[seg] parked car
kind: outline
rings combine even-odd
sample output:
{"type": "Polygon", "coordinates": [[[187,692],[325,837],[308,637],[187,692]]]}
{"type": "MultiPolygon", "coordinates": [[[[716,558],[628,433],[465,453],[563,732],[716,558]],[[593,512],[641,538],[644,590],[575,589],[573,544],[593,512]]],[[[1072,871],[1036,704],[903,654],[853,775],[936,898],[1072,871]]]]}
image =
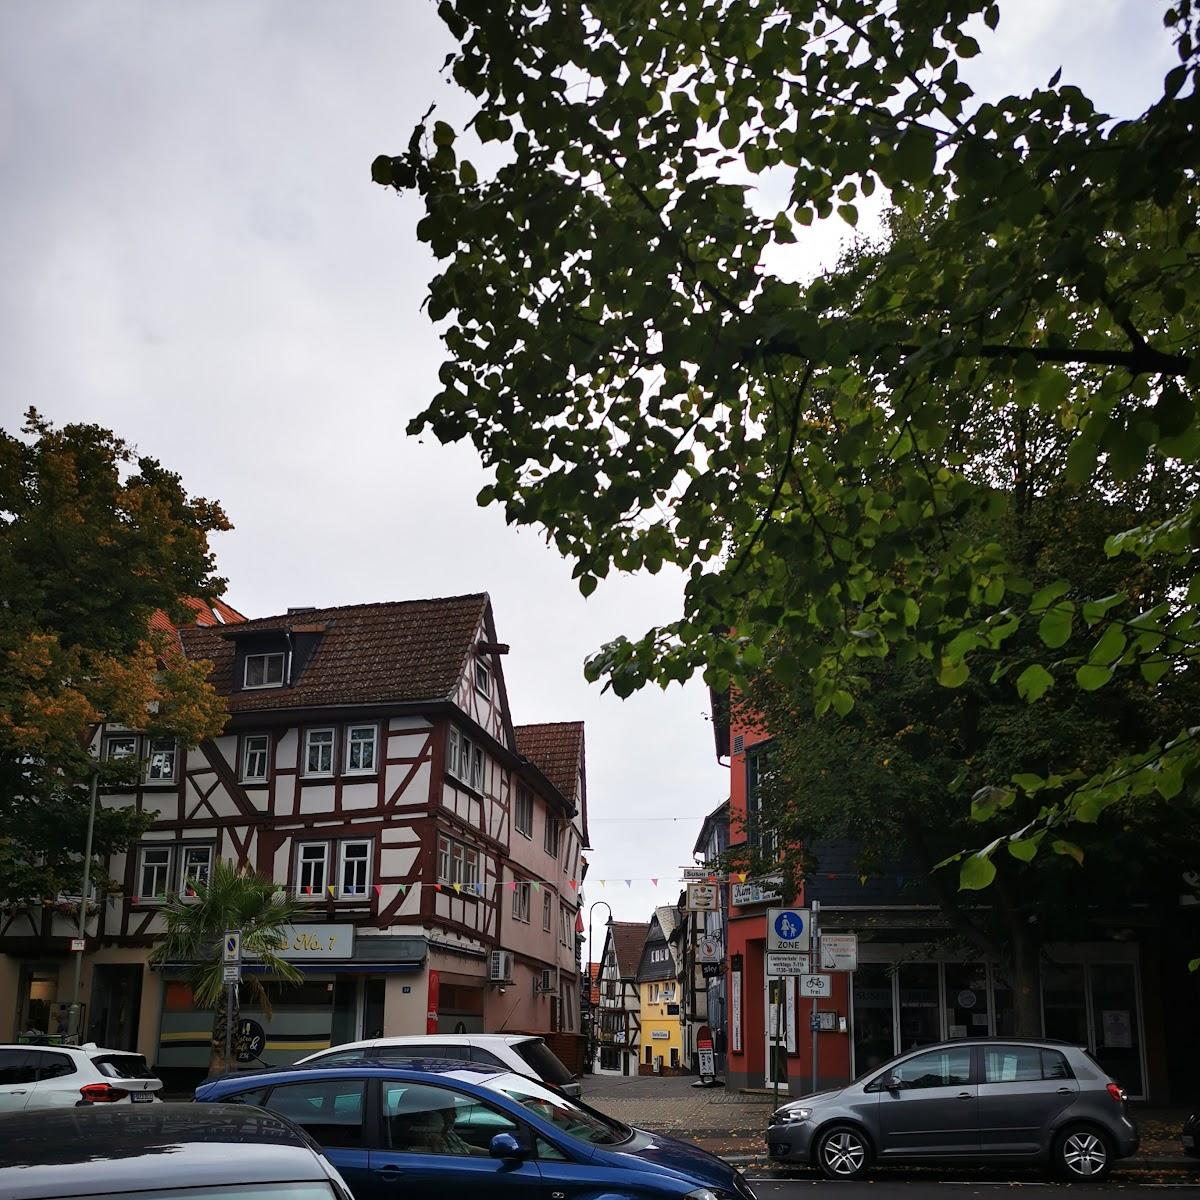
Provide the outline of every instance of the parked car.
{"type": "Polygon", "coordinates": [[[158,1103],[148,1107],[86,1107],[0,1117],[0,1195],[7,1200],[125,1200],[145,1196],[150,1200],[202,1200],[219,1196],[221,1200],[354,1200],[339,1174],[308,1137],[284,1119],[241,1105],[213,1105],[199,1112],[193,1103],[158,1103]]]}
{"type": "Polygon", "coordinates": [[[1181,1141],[1184,1152],[1190,1156],[1200,1157],[1200,1109],[1188,1116],[1183,1126],[1181,1133],[1181,1141]]]}
{"type": "Polygon", "coordinates": [[[1065,1178],[1097,1181],[1106,1177],[1115,1161],[1137,1152],[1138,1132],[1127,1111],[1125,1093],[1081,1047],[1052,1040],[992,1039],[942,1043],[901,1054],[843,1088],[796,1099],[773,1112],[767,1132],[768,1151],[774,1160],[816,1164],[829,1179],[853,1179],[863,1176],[874,1163],[947,1160],[996,1163],[1044,1162],[1065,1178]]]}
{"type": "Polygon", "coordinates": [[[105,1049],[89,1043],[82,1046],[0,1045],[0,1115],[45,1108],[66,1106],[73,1107],[83,1102],[94,1104],[153,1102],[162,1085],[141,1054],[105,1049]]]}
{"type": "Polygon", "coordinates": [[[296,1065],[347,1065],[369,1062],[392,1062],[413,1057],[418,1051],[421,1056],[470,1061],[489,1067],[529,1075],[551,1085],[576,1098],[582,1095],[581,1081],[558,1058],[540,1036],[514,1034],[438,1034],[388,1037],[347,1043],[318,1052],[299,1060],[296,1065]]]}
{"type": "Polygon", "coordinates": [[[315,1139],[348,1182],[357,1200],[472,1200],[484,1196],[530,1198],[586,1194],[629,1195],[649,1200],[753,1200],[753,1194],[740,1173],[712,1154],[681,1141],[633,1129],[529,1077],[478,1066],[438,1073],[364,1064],[333,1068],[308,1067],[212,1080],[197,1088],[196,1101],[242,1102],[288,1117],[315,1139]]]}

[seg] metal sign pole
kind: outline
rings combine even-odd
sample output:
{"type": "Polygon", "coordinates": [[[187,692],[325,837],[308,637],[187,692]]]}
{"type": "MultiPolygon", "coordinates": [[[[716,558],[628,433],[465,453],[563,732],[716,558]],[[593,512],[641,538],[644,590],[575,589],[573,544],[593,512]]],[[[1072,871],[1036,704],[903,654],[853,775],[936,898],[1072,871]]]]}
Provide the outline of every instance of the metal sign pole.
{"type": "MultiPolygon", "coordinates": [[[[773,1108],[777,1109],[779,1105],[779,1053],[784,1013],[786,1003],[783,988],[784,981],[782,977],[776,980],[777,994],[776,1002],[777,1006],[776,1022],[773,1057],[771,1065],[774,1093],[773,1108]]],[[[768,980],[768,995],[770,995],[771,984],[768,980]]]]}
{"type": "Polygon", "coordinates": [[[230,1062],[232,1055],[232,1019],[234,1003],[234,991],[236,984],[227,985],[226,1008],[225,1051],[224,1050],[225,1069],[228,1074],[230,1070],[230,1062]]]}
{"type": "MultiPolygon", "coordinates": [[[[812,1067],[812,1094],[818,1091],[818,1030],[817,997],[814,993],[811,999],[810,1032],[812,1067]]],[[[814,899],[811,904],[811,939],[813,959],[820,965],[820,943],[819,920],[820,902],[814,899]]]]}

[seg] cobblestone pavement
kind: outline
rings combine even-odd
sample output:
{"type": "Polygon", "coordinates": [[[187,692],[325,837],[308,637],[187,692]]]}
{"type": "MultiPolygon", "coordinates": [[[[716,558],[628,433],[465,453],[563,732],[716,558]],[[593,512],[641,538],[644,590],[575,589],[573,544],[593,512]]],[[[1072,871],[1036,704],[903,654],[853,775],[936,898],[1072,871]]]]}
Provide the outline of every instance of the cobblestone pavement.
{"type": "Polygon", "coordinates": [[[763,1137],[772,1105],[770,1096],[744,1094],[734,1089],[692,1087],[696,1077],[632,1077],[593,1075],[584,1079],[584,1098],[586,1102],[625,1123],[658,1132],[667,1132],[694,1139],[763,1137]]]}

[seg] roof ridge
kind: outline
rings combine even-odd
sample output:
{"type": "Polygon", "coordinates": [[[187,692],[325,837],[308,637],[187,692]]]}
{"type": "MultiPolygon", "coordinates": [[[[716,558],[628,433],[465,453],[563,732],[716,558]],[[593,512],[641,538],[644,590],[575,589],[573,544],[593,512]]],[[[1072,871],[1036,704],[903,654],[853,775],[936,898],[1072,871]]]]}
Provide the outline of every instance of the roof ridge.
{"type": "Polygon", "coordinates": [[[485,601],[490,597],[486,591],[448,596],[422,597],[399,600],[365,601],[352,604],[305,607],[302,611],[272,614],[246,619],[246,623],[254,624],[269,621],[286,620],[296,618],[311,618],[314,613],[345,612],[370,608],[396,608],[410,605],[425,604],[442,604],[459,601],[485,601]]]}

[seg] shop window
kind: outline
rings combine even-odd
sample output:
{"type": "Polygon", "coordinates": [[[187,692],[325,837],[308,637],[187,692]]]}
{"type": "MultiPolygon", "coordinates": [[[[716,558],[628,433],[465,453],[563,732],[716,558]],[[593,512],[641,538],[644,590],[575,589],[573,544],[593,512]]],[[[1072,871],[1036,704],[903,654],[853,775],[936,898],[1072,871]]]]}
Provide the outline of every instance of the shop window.
{"type": "Polygon", "coordinates": [[[1041,972],[1044,1033],[1046,1037],[1082,1046],[1090,1045],[1083,966],[1078,964],[1053,965],[1045,964],[1041,972]]]}
{"type": "Polygon", "coordinates": [[[853,974],[853,1011],[854,1071],[859,1074],[868,1072],[892,1057],[895,1051],[893,988],[893,977],[889,965],[882,963],[863,963],[853,974]]]}
{"type": "Polygon", "coordinates": [[[900,1050],[908,1050],[941,1041],[939,972],[937,963],[904,963],[898,967],[900,1050]]]}
{"type": "Polygon", "coordinates": [[[1144,1092],[1141,1065],[1138,1009],[1135,970],[1130,963],[1091,963],[1088,968],[1095,1037],[1095,1059],[1105,1071],[1133,1096],[1140,1096],[1144,1092]]]}
{"type": "Polygon", "coordinates": [[[944,967],[944,989],[947,1035],[949,1039],[984,1037],[989,1035],[989,1006],[987,968],[982,964],[946,963],[944,967]]]}

